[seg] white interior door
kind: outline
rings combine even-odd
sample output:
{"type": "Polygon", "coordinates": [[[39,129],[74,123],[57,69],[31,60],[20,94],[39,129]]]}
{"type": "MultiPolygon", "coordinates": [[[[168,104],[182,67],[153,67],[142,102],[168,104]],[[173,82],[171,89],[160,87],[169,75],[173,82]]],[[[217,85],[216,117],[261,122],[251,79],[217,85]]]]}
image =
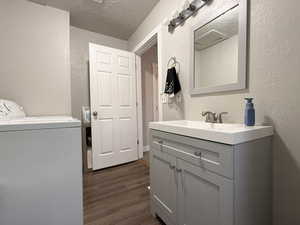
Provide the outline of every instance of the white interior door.
{"type": "Polygon", "coordinates": [[[136,100],[136,85],[135,56],[133,53],[121,50],[93,44],[90,44],[89,48],[90,72],[90,92],[92,119],[91,118],[92,128],[93,170],[100,169],[128,162],[133,161],[138,159],[137,142],[137,123],[136,100]]]}
{"type": "Polygon", "coordinates": [[[153,69],[153,121],[157,121],[159,120],[158,103],[158,92],[159,94],[158,87],[158,65],[157,63],[153,63],[152,65],[153,69]]]}

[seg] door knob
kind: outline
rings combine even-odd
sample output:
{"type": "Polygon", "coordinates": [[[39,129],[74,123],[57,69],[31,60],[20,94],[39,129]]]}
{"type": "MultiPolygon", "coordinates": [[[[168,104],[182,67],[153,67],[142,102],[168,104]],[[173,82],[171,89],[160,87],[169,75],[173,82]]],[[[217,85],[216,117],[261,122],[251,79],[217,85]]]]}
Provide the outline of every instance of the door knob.
{"type": "Polygon", "coordinates": [[[201,158],[202,154],[201,152],[195,152],[194,155],[201,158]]]}
{"type": "Polygon", "coordinates": [[[94,111],[93,114],[94,117],[97,117],[98,116],[98,112],[96,111],[94,111]]]}

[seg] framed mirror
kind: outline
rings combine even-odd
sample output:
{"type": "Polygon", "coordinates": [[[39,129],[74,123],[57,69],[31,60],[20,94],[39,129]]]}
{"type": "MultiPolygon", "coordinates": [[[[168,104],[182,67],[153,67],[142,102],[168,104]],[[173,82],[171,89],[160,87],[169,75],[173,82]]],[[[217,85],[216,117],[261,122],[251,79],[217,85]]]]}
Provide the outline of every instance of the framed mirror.
{"type": "Polygon", "coordinates": [[[224,11],[216,12],[215,16],[206,21],[202,21],[194,26],[192,28],[192,47],[191,84],[191,95],[200,95],[228,91],[246,89],[246,81],[247,43],[247,0],[240,0],[239,4],[233,5],[224,11]]]}

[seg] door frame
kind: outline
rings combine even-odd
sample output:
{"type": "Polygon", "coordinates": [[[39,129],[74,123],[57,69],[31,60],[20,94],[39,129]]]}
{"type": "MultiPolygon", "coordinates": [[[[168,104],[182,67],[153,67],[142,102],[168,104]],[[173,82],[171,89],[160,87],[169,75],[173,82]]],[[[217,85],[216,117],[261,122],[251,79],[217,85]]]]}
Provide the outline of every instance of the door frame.
{"type": "Polygon", "coordinates": [[[153,97],[153,116],[154,120],[152,121],[157,121],[159,120],[158,109],[159,92],[158,83],[158,64],[156,63],[152,63],[153,76],[152,80],[153,86],[153,93],[155,93],[155,95],[153,97]]]}
{"type": "Polygon", "coordinates": [[[142,106],[142,95],[141,62],[141,57],[146,51],[152,47],[157,44],[158,69],[158,108],[158,121],[163,121],[163,107],[162,103],[161,96],[163,92],[162,65],[162,25],[160,24],[153,30],[139,43],[134,47],[132,51],[136,56],[136,71],[137,93],[137,106],[138,138],[139,142],[138,146],[139,158],[143,158],[144,147],[143,144],[143,127],[142,106]]]}

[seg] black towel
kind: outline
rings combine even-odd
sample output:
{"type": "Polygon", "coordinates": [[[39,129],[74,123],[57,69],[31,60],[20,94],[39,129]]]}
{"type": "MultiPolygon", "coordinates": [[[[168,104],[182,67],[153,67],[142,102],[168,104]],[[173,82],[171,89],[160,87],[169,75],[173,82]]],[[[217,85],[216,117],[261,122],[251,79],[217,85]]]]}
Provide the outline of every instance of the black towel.
{"type": "Polygon", "coordinates": [[[176,95],[180,90],[181,92],[181,87],[175,67],[171,67],[173,68],[168,69],[166,81],[166,84],[164,93],[168,94],[169,95],[176,95]]]}

